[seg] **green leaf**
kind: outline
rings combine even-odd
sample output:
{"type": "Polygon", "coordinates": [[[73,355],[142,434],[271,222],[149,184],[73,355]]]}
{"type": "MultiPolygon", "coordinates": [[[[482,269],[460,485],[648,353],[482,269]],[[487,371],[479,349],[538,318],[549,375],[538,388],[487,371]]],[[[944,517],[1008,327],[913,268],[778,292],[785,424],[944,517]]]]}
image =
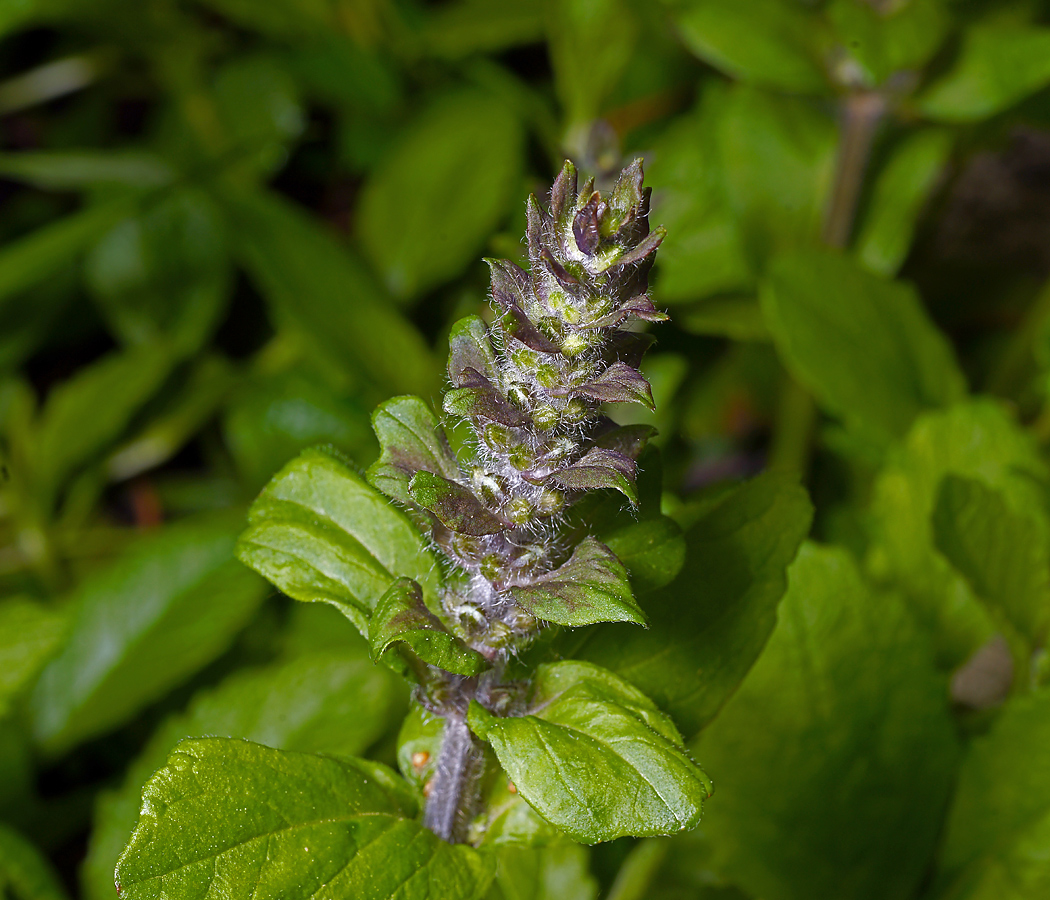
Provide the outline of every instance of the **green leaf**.
{"type": "Polygon", "coordinates": [[[378,662],[394,644],[405,643],[423,661],[446,671],[462,675],[476,675],[487,666],[485,659],[448,631],[438,618],[428,610],[423,601],[422,589],[416,582],[402,577],[393,583],[376,605],[369,623],[369,634],[373,660],[378,662]]]}
{"type": "Polygon", "coordinates": [[[461,0],[437,8],[432,12],[418,35],[419,49],[429,55],[448,60],[459,60],[477,53],[494,53],[524,44],[539,43],[543,37],[543,0],[523,0],[510,4],[497,0],[461,0]]]}
{"type": "Polygon", "coordinates": [[[75,375],[52,390],[41,412],[33,462],[42,495],[48,499],[53,498],[65,480],[79,467],[91,461],[126,431],[133,417],[161,386],[171,371],[174,361],[168,346],[152,344],[110,354],[96,362],[78,369],[75,375]]]}
{"type": "Polygon", "coordinates": [[[216,891],[229,900],[266,896],[294,900],[322,896],[386,900],[479,900],[492,877],[483,858],[470,847],[446,844],[414,820],[415,802],[412,791],[398,776],[378,763],[281,751],[242,741],[202,739],[183,741],[145,788],[142,817],[117,867],[118,891],[128,900],[190,900],[216,891]]]}
{"type": "Polygon", "coordinates": [[[347,755],[361,755],[384,733],[404,707],[400,681],[385,668],[373,665],[363,642],[352,630],[341,628],[335,612],[325,607],[298,607],[305,612],[324,613],[323,626],[344,638],[340,646],[306,652],[264,668],[238,671],[211,690],[198,694],[187,711],[167,720],[152,736],[146,747],[128,769],[118,790],[102,794],[97,804],[88,855],[81,872],[84,892],[92,900],[113,900],[113,870],[139,815],[143,785],[162,766],[177,743],[184,738],[205,735],[245,739],[280,749],[347,755]]]}
{"type": "Polygon", "coordinates": [[[233,559],[237,524],[228,517],[182,522],[144,538],[116,562],[82,580],[75,594],[68,640],[63,650],[44,670],[31,697],[34,736],[47,753],[58,754],[84,740],[105,733],[156,700],[222,653],[254,612],[263,596],[265,584],[233,559]]]}
{"type": "Polygon", "coordinates": [[[499,761],[521,795],[546,819],[579,842],[591,844],[628,835],[641,836],[677,833],[697,826],[703,802],[711,793],[711,782],[690,758],[673,723],[642,693],[608,671],[587,663],[567,661],[539,667],[533,682],[528,715],[496,718],[474,700],[469,711],[469,725],[477,736],[491,743],[499,761]]]}
{"type": "Polygon", "coordinates": [[[394,391],[415,391],[427,394],[436,386],[439,370],[421,333],[395,309],[362,262],[310,216],[276,194],[260,192],[227,197],[227,211],[233,220],[232,235],[236,251],[249,275],[270,305],[271,313],[278,323],[304,332],[313,351],[324,350],[340,364],[369,374],[394,391]]]}
{"type": "Polygon", "coordinates": [[[8,178],[24,182],[45,190],[67,190],[109,185],[121,185],[139,188],[156,188],[171,183],[176,173],[161,157],[142,151],[111,151],[73,150],[59,151],[20,152],[15,154],[0,154],[0,174],[8,178]]]}
{"type": "Polygon", "coordinates": [[[811,526],[812,508],[806,494],[793,477],[768,472],[720,496],[686,531],[685,565],[676,580],[645,598],[650,627],[643,631],[604,626],[591,632],[572,654],[598,663],[637,686],[674,717],[688,736],[693,734],[711,720],[756,661],[776,622],[776,607],[786,588],[786,570],[811,526]]]}
{"type": "MultiPolygon", "coordinates": [[[[742,231],[729,202],[724,167],[718,142],[718,135],[728,95],[723,85],[705,87],[700,103],[694,112],[678,118],[657,141],[652,150],[651,181],[654,191],[651,219],[667,227],[667,237],[661,245],[656,262],[659,301],[666,303],[689,301],[719,293],[748,290],[754,285],[754,277],[745,251],[742,231]]],[[[682,314],[675,310],[675,320],[680,320],[682,314]]]]}
{"type": "Polygon", "coordinates": [[[320,448],[306,450],[274,477],[250,508],[248,528],[237,542],[237,557],[296,600],[330,603],[344,613],[365,637],[368,633],[368,617],[380,598],[398,577],[409,577],[423,585],[425,599],[433,603],[441,587],[441,575],[435,560],[412,523],[340,459],[320,448]]]}
{"type": "Polygon", "coordinates": [[[478,536],[501,533],[511,526],[508,521],[490,511],[468,487],[422,469],[414,475],[409,484],[410,496],[415,503],[434,514],[447,528],[458,533],[478,536]]]}
{"type": "Polygon", "coordinates": [[[704,832],[718,838],[711,842],[713,868],[749,893],[775,900],[839,896],[859,899],[915,896],[925,875],[941,826],[943,808],[952,790],[958,749],[943,678],[933,670],[929,645],[898,596],[875,594],[863,583],[849,555],[841,550],[805,545],[789,571],[789,589],[779,607],[779,621],[766,649],[735,696],[701,735],[695,749],[706,767],[718,774],[718,794],[708,811],[704,832]]]}
{"type": "Polygon", "coordinates": [[[386,156],[363,189],[357,208],[357,230],[365,251],[394,295],[409,301],[458,274],[477,254],[505,215],[522,171],[522,128],[506,105],[478,89],[445,94],[417,117],[386,156]]]}
{"type": "Polygon", "coordinates": [[[12,303],[22,291],[53,277],[61,269],[74,263],[97,238],[98,234],[123,216],[127,206],[122,201],[91,206],[42,227],[24,237],[8,242],[0,253],[0,310],[12,303]]]}
{"type": "Polygon", "coordinates": [[[686,542],[681,529],[673,520],[665,516],[659,518],[636,522],[603,536],[603,541],[629,572],[632,586],[638,591],[651,591],[662,587],[673,581],[683,567],[686,555],[686,542]]]}
{"type": "Polygon", "coordinates": [[[548,50],[554,74],[555,90],[564,111],[564,118],[570,129],[576,126],[588,127],[603,112],[606,101],[617,88],[630,62],[639,34],[638,21],[630,5],[622,0],[545,0],[548,50]]]}
{"type": "Polygon", "coordinates": [[[737,84],[729,90],[718,123],[717,141],[730,206],[744,234],[745,246],[753,266],[760,271],[773,251],[817,245],[820,239],[833,182],[839,137],[833,119],[800,98],[782,97],[737,84]]]}
{"type": "Polygon", "coordinates": [[[40,851],[10,827],[0,823],[0,895],[7,900],[65,900],[67,895],[57,876],[40,851]]]}
{"type": "Polygon", "coordinates": [[[208,338],[225,312],[231,281],[224,222],[211,199],[198,190],[181,189],[138,215],[127,217],[106,232],[88,255],[85,269],[86,281],[111,329],[126,344],[155,344],[166,338],[181,352],[193,352],[208,338]]]}
{"type": "Polygon", "coordinates": [[[264,377],[243,385],[227,408],[222,427],[226,443],[246,481],[253,487],[261,487],[288,461],[309,446],[328,443],[349,454],[374,454],[374,443],[368,411],[358,399],[348,398],[321,379],[304,372],[295,370],[270,377],[264,377]]]}
{"type": "Polygon", "coordinates": [[[461,476],[458,465],[438,420],[424,401],[414,395],[394,398],[379,405],[373,414],[372,423],[382,451],[380,457],[367,471],[368,480],[377,488],[389,496],[405,504],[413,503],[408,483],[416,472],[425,471],[449,479],[455,479],[461,476]]]}
{"type": "Polygon", "coordinates": [[[941,180],[952,149],[953,139],[951,133],[937,129],[925,129],[908,136],[895,148],[882,170],[874,177],[871,200],[861,220],[855,244],[857,258],[866,269],[879,275],[894,276],[908,255],[919,219],[933,191],[941,180]]]}
{"type": "Polygon", "coordinates": [[[645,616],[632,595],[626,569],[607,546],[588,536],[576,546],[569,560],[549,573],[533,578],[527,586],[511,586],[508,592],[515,602],[538,619],[560,625],[579,626],[603,622],[627,622],[645,624],[645,616]]]}
{"type": "Polygon", "coordinates": [[[449,356],[447,370],[453,385],[460,385],[462,374],[466,368],[472,368],[490,381],[495,382],[499,379],[496,370],[495,355],[488,336],[488,330],[483,320],[477,315],[471,315],[458,320],[452,327],[449,337],[449,356]]]}
{"type": "Polygon", "coordinates": [[[873,542],[868,561],[869,570],[881,581],[896,582],[907,591],[915,612],[934,635],[939,661],[947,667],[961,663],[996,632],[995,625],[963,579],[936,550],[930,522],[942,478],[949,474],[975,479],[1003,494],[1012,509],[1032,513],[1043,501],[1038,483],[1046,477],[1045,467],[1031,438],[1023,432],[1003,408],[988,400],[976,401],[920,417],[902,445],[892,450],[874,486],[871,507],[873,542]]]}
{"type": "Polygon", "coordinates": [[[11,702],[24,690],[58,649],[66,631],[66,617],[60,612],[25,597],[13,597],[0,602],[0,720],[9,712],[11,702]]]}
{"type": "Polygon", "coordinates": [[[870,87],[881,85],[896,74],[921,69],[942,43],[952,22],[943,0],[907,0],[899,4],[877,6],[862,0],[832,0],[827,9],[828,18],[833,23],[838,41],[849,59],[838,63],[844,69],[849,68],[854,82],[859,80],[853,69],[859,69],[865,84],[870,87]]]}
{"type": "Polygon", "coordinates": [[[941,895],[956,900],[1027,900],[1043,896],[1050,887],[1050,867],[1045,850],[1050,839],[1050,771],[1047,767],[1045,749],[1050,741],[1050,695],[1044,690],[1034,695],[1011,700],[989,733],[975,738],[961,767],[954,801],[948,816],[937,884],[948,889],[941,895]]]}
{"type": "Polygon", "coordinates": [[[1050,83],[1050,28],[1004,24],[977,24],[967,32],[961,50],[953,68],[920,95],[918,105],[921,112],[931,119],[952,123],[979,121],[1006,109],[1050,83]]]}
{"type": "Polygon", "coordinates": [[[287,144],[299,136],[305,127],[306,117],[298,96],[297,87],[280,56],[264,54],[237,54],[222,65],[215,78],[213,89],[215,104],[231,151],[253,177],[270,173],[280,167],[287,159],[287,144]]]}
{"type": "Polygon", "coordinates": [[[525,847],[541,847],[564,841],[562,833],[543,818],[524,800],[511,780],[502,772],[495,778],[491,791],[485,797],[483,806],[484,816],[471,824],[470,840],[476,845],[507,848],[514,846],[525,847]]]}
{"type": "Polygon", "coordinates": [[[826,251],[809,251],[778,257],[762,293],[762,306],[778,349],[791,370],[829,411],[842,418],[847,427],[883,445],[904,434],[922,410],[948,405],[966,396],[965,381],[947,341],[926,316],[916,291],[906,284],[885,280],[862,270],[847,257],[826,251]]]}
{"type": "Polygon", "coordinates": [[[563,840],[543,848],[504,847],[499,850],[495,883],[486,900],[596,900],[598,893],[598,883],[588,870],[588,854],[585,848],[563,840]]]}
{"type": "Polygon", "coordinates": [[[112,480],[118,481],[130,478],[168,461],[200,431],[224,403],[239,377],[233,365],[220,355],[202,354],[180,380],[177,389],[131,437],[112,451],[106,461],[106,472],[112,480]]]}
{"type": "Polygon", "coordinates": [[[720,0],[691,0],[676,15],[676,24],[684,42],[700,58],[734,78],[759,86],[808,93],[827,93],[828,82],[820,62],[821,22],[797,3],[780,0],[741,0],[732,4],[720,0]]]}
{"type": "Polygon", "coordinates": [[[1000,493],[973,479],[947,475],[940,485],[932,519],[935,546],[968,582],[975,593],[1027,640],[1029,652],[1043,644],[1050,619],[1050,551],[1045,520],[1013,511],[1000,493]]]}

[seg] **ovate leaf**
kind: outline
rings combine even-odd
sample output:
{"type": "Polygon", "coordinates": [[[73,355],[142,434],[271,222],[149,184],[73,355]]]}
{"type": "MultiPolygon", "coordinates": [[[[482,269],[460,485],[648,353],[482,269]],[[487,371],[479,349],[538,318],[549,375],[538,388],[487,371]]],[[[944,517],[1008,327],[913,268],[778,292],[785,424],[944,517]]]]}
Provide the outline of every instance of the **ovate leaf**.
{"type": "Polygon", "coordinates": [[[27,598],[15,597],[0,602],[0,720],[8,713],[10,702],[30,685],[31,681],[59,647],[66,630],[66,617],[60,612],[27,598]]]}
{"type": "Polygon", "coordinates": [[[0,895],[7,900],[65,900],[66,894],[57,876],[41,852],[10,827],[0,823],[0,895]]]}
{"type": "Polygon", "coordinates": [[[208,336],[225,311],[231,280],[225,225],[213,201],[199,190],[180,190],[136,215],[127,217],[105,232],[88,256],[85,269],[88,285],[108,324],[126,345],[158,342],[164,337],[182,351],[193,352],[208,336]]]}
{"type": "Polygon", "coordinates": [[[847,257],[824,251],[807,251],[783,256],[776,260],[762,294],[763,309],[778,349],[793,372],[829,411],[841,417],[847,425],[883,444],[904,434],[920,411],[949,405],[965,396],[965,381],[948,343],[928,318],[914,289],[906,284],[885,280],[862,270],[847,257]]]}
{"type": "Polygon", "coordinates": [[[895,147],[882,170],[875,176],[870,203],[862,218],[855,243],[857,258],[869,271],[886,276],[894,276],[907,257],[919,219],[934,189],[941,179],[952,149],[952,136],[948,131],[929,129],[912,134],[895,147]]]}
{"type": "Polygon", "coordinates": [[[428,610],[423,601],[422,590],[418,584],[405,577],[393,583],[376,605],[369,624],[369,637],[372,649],[373,660],[378,661],[395,644],[404,643],[423,661],[449,672],[464,675],[476,675],[487,666],[484,658],[450,633],[436,616],[428,610]]]}
{"type": "Polygon", "coordinates": [[[617,86],[630,62],[639,31],[637,19],[629,4],[621,0],[544,0],[550,58],[555,78],[555,88],[570,125],[579,125],[593,121],[602,113],[604,103],[617,86]]]}
{"type": "Polygon", "coordinates": [[[320,617],[321,627],[339,638],[324,649],[314,649],[263,668],[238,671],[211,690],[197,694],[187,711],[164,721],[126,772],[123,782],[117,790],[104,792],[97,803],[88,856],[81,870],[83,889],[90,900],[113,900],[113,870],[139,816],[143,785],[162,766],[180,739],[204,735],[246,739],[281,749],[360,756],[382,736],[404,709],[403,683],[385,667],[375,666],[368,657],[367,646],[352,630],[343,628],[336,612],[326,607],[300,606],[300,612],[320,617]]]}
{"type": "Polygon", "coordinates": [[[915,613],[931,629],[941,664],[951,667],[962,662],[996,632],[994,623],[965,581],[935,549],[931,520],[942,478],[949,474],[976,479],[1002,494],[1012,509],[1036,516],[1042,499],[1039,481],[1046,478],[1045,467],[1031,438],[1013,421],[1008,411],[991,401],[977,401],[921,416],[902,445],[893,449],[874,486],[872,505],[873,544],[868,559],[869,569],[881,580],[895,582],[907,591],[915,613]]]}
{"type": "Polygon", "coordinates": [[[496,381],[495,355],[489,339],[486,325],[479,316],[473,315],[460,319],[453,325],[449,337],[448,375],[454,386],[461,383],[462,374],[467,368],[471,368],[489,380],[496,381]]]}
{"type": "Polygon", "coordinates": [[[811,93],[824,93],[829,83],[821,65],[820,38],[821,22],[800,4],[781,0],[744,0],[730,4],[719,0],[692,0],[676,16],[676,22],[685,44],[699,57],[734,78],[765,87],[811,93]]]}
{"type": "Polygon", "coordinates": [[[740,683],[760,653],[775,625],[777,605],[787,586],[786,572],[810,526],[812,508],[804,490],[789,476],[767,473],[730,491],[711,504],[686,531],[685,563],[676,580],[644,599],[650,627],[645,631],[606,626],[593,630],[573,653],[606,667],[644,691],[674,718],[689,736],[709,721],[740,683]]]}
{"type": "Polygon", "coordinates": [[[227,517],[177,524],[146,538],[109,567],[102,569],[82,581],[75,594],[68,641],[60,654],[45,668],[30,699],[34,736],[48,753],[57,753],[109,730],[160,697],[224,651],[255,610],[264,593],[266,585],[232,558],[238,523],[227,517]]]}
{"type": "Polygon", "coordinates": [[[949,122],[965,122],[978,121],[1000,112],[1050,83],[1050,28],[1004,24],[978,24],[967,33],[955,66],[919,96],[919,109],[932,119],[949,122]]]}
{"type": "Polygon", "coordinates": [[[876,594],[865,585],[846,551],[805,545],[789,571],[789,589],[779,607],[779,622],[764,652],[741,687],[695,744],[697,754],[717,777],[718,791],[705,822],[705,832],[719,839],[711,842],[712,868],[751,894],[775,900],[809,900],[816,897],[847,896],[859,900],[916,895],[941,829],[943,809],[954,783],[954,767],[958,754],[955,726],[948,710],[946,679],[934,670],[929,643],[898,596],[876,594]]]}
{"type": "Polygon", "coordinates": [[[603,536],[604,542],[629,572],[632,585],[639,591],[651,591],[667,585],[678,575],[685,561],[686,553],[686,542],[681,529],[673,520],[665,516],[636,522],[603,536]]]}
{"type": "Polygon", "coordinates": [[[706,86],[697,110],[675,120],[664,134],[659,137],[652,151],[653,163],[651,181],[654,189],[651,219],[663,223],[668,228],[668,235],[657,256],[658,296],[663,303],[679,303],[727,292],[749,290],[755,281],[744,247],[742,231],[730,205],[718,141],[719,122],[725,106],[726,92],[724,85],[706,86]]]}
{"type": "Polygon", "coordinates": [[[601,622],[629,622],[645,624],[645,617],[632,595],[626,569],[609,548],[588,536],[576,548],[568,561],[553,571],[535,578],[526,586],[511,587],[508,592],[515,602],[535,617],[555,624],[579,626],[601,622]]]}
{"type": "Polygon", "coordinates": [[[703,801],[711,794],[711,782],[690,758],[672,721],[639,691],[609,672],[591,664],[568,661],[540,667],[534,680],[528,716],[495,717],[474,701],[468,717],[473,732],[490,743],[517,790],[542,816],[576,840],[589,844],[629,835],[672,834],[695,827],[700,818],[703,801]]]}
{"type": "Polygon", "coordinates": [[[424,401],[414,395],[393,398],[379,405],[372,416],[373,427],[381,447],[381,457],[368,469],[368,480],[377,488],[389,496],[405,504],[412,503],[408,482],[416,472],[423,471],[453,479],[459,476],[459,469],[443,430],[433,413],[424,401]]]}
{"type": "Polygon", "coordinates": [[[369,613],[397,577],[409,577],[422,584],[425,598],[436,598],[441,582],[440,570],[418,531],[406,517],[339,458],[320,449],[307,450],[275,476],[249,510],[249,527],[238,541],[237,556],[295,600],[326,602],[338,608],[367,636],[369,613]]]}
{"type": "Polygon", "coordinates": [[[460,272],[465,264],[474,258],[507,209],[521,172],[522,127],[508,106],[481,90],[466,90],[443,95],[415,119],[366,184],[357,207],[357,232],[366,251],[394,295],[409,301],[460,272]]]}
{"type": "Polygon", "coordinates": [[[1050,770],[1044,750],[1050,740],[1050,695],[1044,690],[1034,695],[1011,700],[988,734],[975,738],[960,770],[954,801],[948,817],[938,881],[952,900],[1029,900],[1043,896],[1050,887],[1050,863],[1045,852],[1050,836],[1050,770]]]}
{"type": "Polygon", "coordinates": [[[410,493],[413,501],[436,516],[447,528],[458,533],[476,536],[499,533],[510,527],[510,523],[487,508],[469,488],[459,483],[425,471],[420,471],[414,475],[409,485],[410,493]]]}
{"type": "Polygon", "coordinates": [[[44,495],[52,495],[77,467],[91,461],[126,430],[134,415],[159,388],[170,372],[174,361],[166,344],[151,344],[107,355],[97,362],[79,369],[75,375],[52,390],[41,412],[34,464],[44,495]]]}
{"type": "Polygon", "coordinates": [[[145,788],[142,817],[116,869],[118,891],[129,900],[195,900],[216,890],[229,900],[269,896],[290,900],[350,896],[371,900],[478,900],[492,876],[481,856],[470,847],[448,845],[416,822],[414,793],[396,774],[377,763],[275,750],[247,742],[214,738],[183,741],[145,788]]]}
{"type": "Polygon", "coordinates": [[[932,519],[934,539],[937,548],[967,580],[976,594],[1025,638],[1031,650],[1043,644],[1050,616],[1050,556],[1045,525],[1036,518],[1013,511],[999,492],[976,480],[949,475],[941,482],[932,519]]]}
{"type": "Polygon", "coordinates": [[[614,489],[619,491],[633,504],[637,505],[639,497],[634,480],[637,468],[634,460],[615,451],[600,447],[595,447],[590,450],[574,464],[556,472],[551,479],[555,484],[565,489],[582,492],[605,489],[614,489]]]}
{"type": "Polygon", "coordinates": [[[839,137],[833,119],[800,98],[785,97],[736,84],[729,90],[716,121],[718,148],[730,208],[740,225],[751,265],[761,271],[773,251],[813,246],[820,240],[831,192],[839,137]]]}
{"type": "Polygon", "coordinates": [[[234,219],[233,244],[248,274],[264,296],[277,323],[303,332],[311,345],[329,354],[337,363],[361,370],[385,384],[392,391],[415,391],[427,394],[437,383],[438,367],[422,335],[396,310],[363,262],[314,219],[274,193],[257,192],[229,198],[228,211],[234,219]]]}

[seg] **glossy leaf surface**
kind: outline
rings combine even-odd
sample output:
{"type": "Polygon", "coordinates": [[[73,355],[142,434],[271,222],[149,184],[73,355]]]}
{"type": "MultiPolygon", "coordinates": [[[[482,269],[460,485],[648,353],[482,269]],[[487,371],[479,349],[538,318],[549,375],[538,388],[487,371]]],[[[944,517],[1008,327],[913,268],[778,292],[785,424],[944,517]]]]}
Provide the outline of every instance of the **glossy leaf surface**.
{"type": "Polygon", "coordinates": [[[238,541],[237,556],[294,599],[329,603],[337,607],[367,636],[367,619],[377,602],[398,576],[410,577],[423,585],[425,597],[435,596],[441,581],[440,570],[413,524],[341,459],[322,450],[307,450],[278,473],[260,495],[249,512],[249,527],[238,541]]]}
{"type": "Polygon", "coordinates": [[[183,741],[145,788],[143,814],[116,871],[120,893],[131,900],[203,898],[216,889],[231,900],[264,896],[287,899],[354,896],[367,900],[478,900],[492,877],[480,856],[469,847],[447,845],[414,821],[414,795],[396,774],[376,763],[275,750],[247,742],[213,738],[183,741]]]}
{"type": "Polygon", "coordinates": [[[508,593],[524,609],[539,619],[556,624],[575,626],[604,622],[629,622],[644,624],[645,617],[632,595],[626,569],[609,548],[589,536],[579,544],[568,561],[551,572],[533,579],[530,585],[511,587],[508,593]]]}
{"type": "Polygon", "coordinates": [[[404,692],[399,678],[384,667],[372,664],[363,640],[344,624],[336,611],[324,606],[301,606],[299,619],[316,618],[320,626],[311,630],[298,628],[311,647],[265,667],[238,671],[212,689],[198,694],[187,710],[168,719],[160,726],[127,771],[121,786],[103,794],[97,805],[88,856],[81,871],[85,894],[92,900],[112,900],[114,867],[138,819],[144,785],[182,739],[204,735],[245,739],[280,749],[348,755],[362,755],[394,722],[404,708],[404,692]],[[318,629],[331,635],[325,646],[316,638],[318,629]]]}
{"type": "Polygon", "coordinates": [[[812,509],[805,491],[789,476],[768,473],[738,487],[711,504],[685,532],[685,562],[679,576],[667,586],[644,597],[649,626],[645,631],[606,626],[591,631],[571,654],[599,663],[638,687],[672,715],[687,735],[694,734],[715,715],[749,670],[775,626],[777,605],[786,588],[786,571],[810,525],[812,509]]]}
{"type": "Polygon", "coordinates": [[[712,792],[709,780],[690,758],[673,723],[643,694],[610,672],[590,664],[568,661],[540,667],[535,677],[527,716],[496,718],[475,702],[470,706],[470,726],[477,735],[491,743],[502,766],[523,797],[546,819],[575,839],[588,844],[629,835],[675,834],[698,824],[703,803],[712,792]]]}
{"type": "Polygon", "coordinates": [[[790,368],[830,412],[840,416],[848,426],[882,443],[904,434],[920,411],[950,404],[964,396],[966,387],[950,346],[929,320],[914,289],[902,283],[885,280],[863,271],[845,256],[813,251],[778,258],[762,295],[762,308],[779,350],[790,368]]]}
{"type": "Polygon", "coordinates": [[[376,605],[369,624],[369,637],[372,649],[373,660],[377,661],[395,644],[404,643],[425,662],[447,671],[463,675],[476,675],[487,665],[482,656],[463,644],[456,636],[448,632],[442,623],[424,605],[421,587],[410,579],[402,578],[393,583],[376,605]]]}
{"type": "Polygon", "coordinates": [[[66,645],[44,670],[30,698],[35,739],[50,753],[66,750],[81,741],[106,732],[164,694],[223,652],[255,611],[265,592],[265,584],[233,559],[233,550],[240,516],[177,524],[145,539],[119,561],[84,580],[75,596],[66,645]]]}
{"type": "Polygon", "coordinates": [[[949,714],[945,679],[933,669],[929,642],[898,596],[876,594],[865,585],[847,552],[806,544],[789,571],[789,589],[779,607],[779,622],[766,648],[738,692],[692,746],[700,759],[717,776],[718,792],[705,821],[705,832],[720,837],[712,849],[714,868],[751,893],[774,900],[839,895],[864,899],[909,896],[919,887],[940,829],[942,811],[952,789],[958,750],[954,724],[949,714]]]}
{"type": "Polygon", "coordinates": [[[949,475],[940,484],[932,519],[935,546],[968,582],[976,594],[1025,638],[1030,649],[1042,645],[1050,617],[1050,566],[1046,530],[1038,519],[1013,511],[1000,493],[978,480],[949,475]]]}

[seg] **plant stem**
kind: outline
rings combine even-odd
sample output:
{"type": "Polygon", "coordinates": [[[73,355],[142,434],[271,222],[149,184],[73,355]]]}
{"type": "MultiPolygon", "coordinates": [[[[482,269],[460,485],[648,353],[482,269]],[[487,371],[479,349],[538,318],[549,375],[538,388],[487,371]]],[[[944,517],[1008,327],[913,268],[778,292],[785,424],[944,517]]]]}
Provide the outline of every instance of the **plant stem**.
{"type": "MultiPolygon", "coordinates": [[[[834,249],[844,249],[848,244],[854,228],[857,210],[873,142],[879,125],[887,110],[887,101],[881,94],[873,92],[856,92],[847,97],[842,108],[841,137],[833,188],[825,216],[822,238],[825,245],[834,249]]],[[[804,476],[809,466],[812,444],[812,433],[817,420],[816,406],[808,392],[788,373],[784,379],[777,411],[776,431],[770,451],[770,467],[796,471],[804,476]]]]}
{"type": "Polygon", "coordinates": [[[463,838],[462,832],[474,787],[471,783],[477,757],[477,748],[462,710],[451,710],[446,716],[442,743],[437,762],[436,771],[425,806],[424,825],[444,840],[454,844],[463,838]]]}
{"type": "Polygon", "coordinates": [[[834,187],[824,221],[823,240],[827,246],[838,249],[846,247],[852,234],[859,200],[876,131],[886,111],[886,100],[881,94],[872,92],[858,92],[848,96],[843,105],[842,113],[841,140],[836,168],[834,187]]]}

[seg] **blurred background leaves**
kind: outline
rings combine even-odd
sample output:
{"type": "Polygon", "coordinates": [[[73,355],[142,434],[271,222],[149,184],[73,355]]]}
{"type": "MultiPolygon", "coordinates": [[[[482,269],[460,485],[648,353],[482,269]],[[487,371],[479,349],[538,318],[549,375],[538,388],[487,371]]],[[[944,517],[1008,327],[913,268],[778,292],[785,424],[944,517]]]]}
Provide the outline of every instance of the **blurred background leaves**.
{"type": "Polygon", "coordinates": [[[663,507],[686,531],[686,574],[648,597],[654,629],[630,639],[613,626],[579,635],[574,652],[624,669],[677,716],[719,789],[700,832],[674,840],[507,852],[493,897],[720,897],[1030,897],[1046,886],[1050,779],[1036,759],[1047,724],[1045,642],[1050,410],[1050,3],[1029,0],[0,0],[0,822],[0,893],[13,898],[112,897],[112,865],[135,816],[139,786],[180,736],[203,733],[246,737],[289,748],[393,757],[403,699],[332,610],[293,610],[229,557],[248,503],[272,474],[307,445],[331,443],[363,469],[378,453],[368,419],[375,404],[397,393],[439,397],[448,329],[458,316],[486,311],[486,255],[523,260],[524,196],[543,189],[568,155],[606,187],[623,162],[644,155],[655,221],[669,229],[655,272],[654,300],[673,314],[647,361],[663,455],[663,507]],[[656,676],[643,663],[665,649],[675,666],[656,676]],[[988,519],[1016,539],[988,539],[988,519]]]}

